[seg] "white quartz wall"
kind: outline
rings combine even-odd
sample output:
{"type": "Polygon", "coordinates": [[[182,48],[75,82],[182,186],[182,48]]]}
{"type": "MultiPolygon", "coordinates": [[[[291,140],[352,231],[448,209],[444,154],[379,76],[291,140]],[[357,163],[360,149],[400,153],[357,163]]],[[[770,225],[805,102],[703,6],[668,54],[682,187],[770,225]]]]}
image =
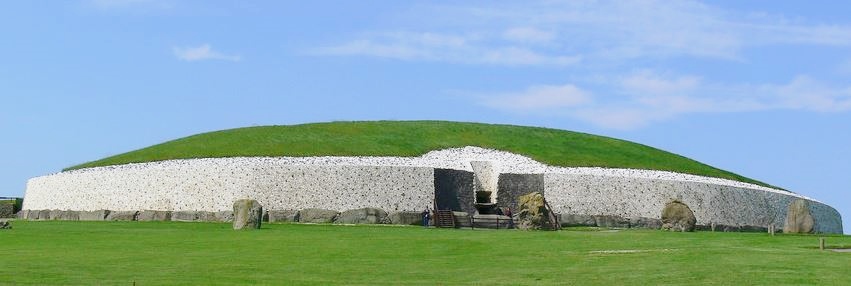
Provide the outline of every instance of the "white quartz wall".
{"type": "Polygon", "coordinates": [[[627,218],[636,217],[659,218],[666,203],[676,199],[686,204],[693,210],[698,224],[705,225],[753,226],[766,227],[772,224],[779,227],[784,225],[788,205],[795,199],[805,199],[810,201],[810,208],[816,222],[815,230],[819,232],[834,233],[842,233],[841,219],[837,211],[822,203],[789,193],[776,192],[700,182],[628,177],[567,174],[545,174],[545,194],[548,201],[557,213],[587,215],[614,215],[627,218]]]}
{"type": "Polygon", "coordinates": [[[395,166],[334,166],[290,165],[248,160],[206,160],[184,160],[159,163],[138,164],[88,169],[34,178],[28,182],[23,209],[96,210],[100,209],[121,210],[222,211],[231,210],[233,201],[242,198],[256,199],[267,209],[290,209],[321,208],[341,211],[369,207],[393,210],[418,211],[433,205],[433,169],[425,167],[395,166]]]}

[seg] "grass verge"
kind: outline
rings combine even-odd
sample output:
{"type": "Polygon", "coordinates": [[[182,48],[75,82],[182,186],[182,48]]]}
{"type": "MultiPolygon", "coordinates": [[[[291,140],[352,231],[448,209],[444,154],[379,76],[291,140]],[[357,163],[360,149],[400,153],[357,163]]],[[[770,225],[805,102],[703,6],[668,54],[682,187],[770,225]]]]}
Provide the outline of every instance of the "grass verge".
{"type": "MultiPolygon", "coordinates": [[[[672,233],[650,230],[529,232],[515,231],[428,229],[413,227],[268,224],[258,231],[233,231],[227,223],[123,222],[14,221],[12,230],[0,231],[0,241],[6,258],[0,261],[0,284],[109,285],[234,285],[238,284],[301,285],[345,284],[350,285],[609,285],[813,285],[838,285],[847,283],[851,254],[817,250],[818,237],[806,235],[780,235],[773,237],[760,233],[672,233]]],[[[850,245],[851,236],[828,236],[828,245],[850,245]]]]}

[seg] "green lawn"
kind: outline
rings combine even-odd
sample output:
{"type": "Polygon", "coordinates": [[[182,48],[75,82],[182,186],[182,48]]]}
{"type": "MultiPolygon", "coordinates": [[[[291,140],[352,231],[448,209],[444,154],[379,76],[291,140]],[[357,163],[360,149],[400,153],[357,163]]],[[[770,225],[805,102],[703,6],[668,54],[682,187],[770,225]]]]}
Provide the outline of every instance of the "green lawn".
{"type": "MultiPolygon", "coordinates": [[[[0,262],[0,284],[127,285],[222,284],[318,285],[329,284],[376,285],[549,285],[557,284],[600,285],[712,284],[721,285],[848,285],[851,254],[817,250],[818,236],[780,235],[773,237],[760,233],[672,233],[657,231],[580,231],[536,232],[480,230],[426,229],[416,227],[267,224],[259,231],[233,231],[227,223],[123,222],[13,221],[14,229],[0,232],[0,246],[4,255],[0,262]]],[[[828,245],[851,246],[851,236],[828,236],[828,245]]]]}
{"type": "Polygon", "coordinates": [[[195,135],[67,168],[69,170],[90,167],[189,158],[256,156],[419,156],[429,151],[455,147],[474,146],[503,150],[525,155],[541,162],[557,166],[582,166],[663,170],[736,180],[770,186],[763,183],[706,165],[691,159],[644,145],[612,138],[562,130],[532,127],[441,121],[371,121],[367,122],[341,122],[319,123],[285,126],[267,126],[233,129],[195,135]]]}

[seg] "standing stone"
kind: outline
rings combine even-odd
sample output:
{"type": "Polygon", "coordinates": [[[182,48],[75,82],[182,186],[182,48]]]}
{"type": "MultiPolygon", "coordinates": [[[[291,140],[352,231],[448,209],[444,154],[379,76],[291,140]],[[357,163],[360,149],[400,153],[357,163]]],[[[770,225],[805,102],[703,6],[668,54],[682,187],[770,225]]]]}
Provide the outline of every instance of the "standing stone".
{"type": "Polygon", "coordinates": [[[262,206],[255,200],[245,199],[241,199],[234,202],[233,209],[233,229],[237,230],[248,229],[260,229],[263,215],[262,206]]]}
{"type": "Polygon", "coordinates": [[[547,209],[544,197],[540,192],[533,192],[519,197],[519,209],[516,214],[518,222],[516,225],[517,228],[523,230],[548,229],[555,229],[559,226],[551,226],[548,219],[549,213],[551,210],[547,209]]]}
{"type": "Polygon", "coordinates": [[[787,214],[783,231],[785,233],[810,233],[813,231],[814,221],[809,209],[809,202],[802,199],[797,199],[790,204],[787,211],[787,214]]]}
{"type": "Polygon", "coordinates": [[[662,212],[661,218],[662,222],[662,229],[665,230],[687,232],[694,231],[696,222],[696,219],[692,210],[685,204],[679,201],[674,200],[666,205],[662,212]]]}

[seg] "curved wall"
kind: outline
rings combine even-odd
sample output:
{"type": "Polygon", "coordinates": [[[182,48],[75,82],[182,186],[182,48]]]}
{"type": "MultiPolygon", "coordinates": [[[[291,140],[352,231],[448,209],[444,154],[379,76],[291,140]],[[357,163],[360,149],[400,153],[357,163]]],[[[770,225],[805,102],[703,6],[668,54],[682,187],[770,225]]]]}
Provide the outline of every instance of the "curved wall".
{"type": "Polygon", "coordinates": [[[788,204],[797,199],[809,200],[816,232],[842,233],[841,218],[836,210],[820,202],[789,192],[734,181],[661,171],[619,169],[550,167],[515,154],[472,147],[437,151],[413,158],[385,157],[226,158],[177,160],[84,169],[34,178],[28,181],[23,210],[60,210],[91,211],[95,210],[130,211],[148,210],[217,212],[231,210],[233,201],[243,198],[257,199],[267,210],[293,210],[316,208],[343,211],[369,207],[392,211],[419,211],[434,206],[436,194],[441,193],[440,203],[458,205],[459,210],[472,211],[473,190],[484,187],[487,182],[497,185],[499,196],[495,201],[502,206],[513,206],[512,198],[533,191],[542,191],[552,207],[560,214],[619,216],[625,218],[659,218],[666,203],[676,199],[685,203],[693,210],[699,225],[756,226],[784,226],[788,204]],[[483,165],[494,172],[478,172],[483,165]],[[496,175],[497,182],[487,181],[496,175]],[[481,174],[486,174],[486,178],[475,178],[481,174]]]}
{"type": "Polygon", "coordinates": [[[613,215],[626,218],[633,217],[659,218],[663,209],[668,202],[676,199],[688,205],[693,211],[699,225],[718,225],[767,227],[771,225],[782,227],[785,223],[788,204],[797,199],[809,200],[810,210],[816,223],[813,231],[824,233],[842,233],[842,225],[839,213],[831,207],[819,202],[790,194],[731,186],[698,182],[642,178],[567,174],[544,174],[545,197],[557,213],[584,215],[613,215]]]}
{"type": "Polygon", "coordinates": [[[369,207],[401,211],[420,211],[432,205],[434,193],[434,169],[424,167],[360,166],[328,166],[257,164],[234,164],[224,160],[209,160],[202,164],[196,164],[197,160],[186,160],[178,164],[143,164],[98,168],[56,174],[31,179],[28,183],[23,209],[34,210],[49,209],[90,211],[103,209],[119,210],[218,211],[232,210],[232,202],[241,198],[257,199],[266,209],[284,210],[289,209],[320,208],[340,211],[369,207]]]}

